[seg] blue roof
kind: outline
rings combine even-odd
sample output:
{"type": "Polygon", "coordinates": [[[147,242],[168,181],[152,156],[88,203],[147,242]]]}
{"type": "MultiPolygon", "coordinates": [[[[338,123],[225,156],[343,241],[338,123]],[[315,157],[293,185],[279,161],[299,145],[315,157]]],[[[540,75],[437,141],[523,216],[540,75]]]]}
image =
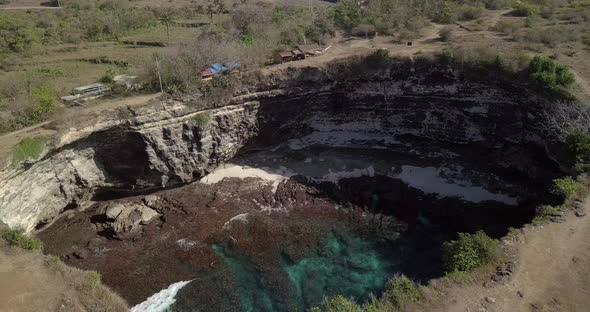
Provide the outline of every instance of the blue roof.
{"type": "Polygon", "coordinates": [[[228,69],[222,65],[218,63],[217,63],[210,65],[209,70],[210,70],[212,74],[216,74],[222,72],[227,71],[228,69]]]}

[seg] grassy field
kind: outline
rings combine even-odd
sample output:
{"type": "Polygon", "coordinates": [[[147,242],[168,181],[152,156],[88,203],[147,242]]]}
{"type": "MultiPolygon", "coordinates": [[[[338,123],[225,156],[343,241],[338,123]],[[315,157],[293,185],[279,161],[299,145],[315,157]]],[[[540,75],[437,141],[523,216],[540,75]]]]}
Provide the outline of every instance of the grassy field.
{"type": "MultiPolygon", "coordinates": [[[[401,42],[422,36],[431,23],[448,24],[446,45],[478,57],[482,54],[501,54],[513,62],[523,55],[545,55],[573,68],[580,86],[588,85],[590,78],[590,0],[527,0],[527,17],[510,9],[514,2],[509,0],[463,1],[416,1],[417,11],[413,11],[414,2],[401,0],[373,0],[362,9],[358,4],[344,2],[328,10],[320,9],[331,3],[313,0],[314,18],[312,22],[308,1],[288,0],[260,2],[255,4],[240,5],[241,1],[199,0],[174,1],[160,0],[110,1],[62,0],[63,10],[13,10],[0,13],[0,24],[5,20],[20,27],[28,27],[21,39],[9,43],[9,51],[0,51],[0,133],[24,127],[43,120],[48,116],[30,118],[30,109],[38,101],[33,95],[37,88],[51,88],[59,96],[69,95],[73,88],[97,82],[103,77],[121,74],[140,75],[145,73],[154,78],[154,53],[161,56],[165,82],[174,88],[188,90],[187,86],[208,63],[237,60],[252,67],[263,66],[275,50],[301,43],[312,36],[319,37],[316,30],[328,28],[336,29],[340,35],[364,35],[373,31],[401,42]],[[300,10],[276,10],[277,4],[288,4],[300,10]],[[152,42],[163,46],[132,45],[134,42],[152,42]],[[201,27],[179,27],[179,23],[197,23],[201,27]],[[222,3],[209,15],[207,7],[215,3],[222,3]],[[19,44],[30,39],[35,42],[23,48],[19,44]],[[501,16],[495,13],[503,9],[501,16]],[[441,10],[449,14],[441,15],[441,10]]],[[[41,2],[30,0],[12,0],[0,7],[35,6],[41,2]]],[[[582,96],[587,93],[574,91],[582,96]]]]}

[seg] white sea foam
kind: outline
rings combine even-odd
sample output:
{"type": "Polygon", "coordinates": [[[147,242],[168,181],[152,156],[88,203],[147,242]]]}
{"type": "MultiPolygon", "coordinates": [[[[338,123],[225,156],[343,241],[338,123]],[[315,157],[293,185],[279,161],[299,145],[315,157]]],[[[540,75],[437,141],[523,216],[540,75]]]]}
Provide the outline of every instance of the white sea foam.
{"type": "Polygon", "coordinates": [[[182,281],[171,285],[166,289],[162,290],[148,298],[147,300],[131,308],[131,312],[164,312],[176,301],[175,297],[178,291],[191,281],[182,281]]]}

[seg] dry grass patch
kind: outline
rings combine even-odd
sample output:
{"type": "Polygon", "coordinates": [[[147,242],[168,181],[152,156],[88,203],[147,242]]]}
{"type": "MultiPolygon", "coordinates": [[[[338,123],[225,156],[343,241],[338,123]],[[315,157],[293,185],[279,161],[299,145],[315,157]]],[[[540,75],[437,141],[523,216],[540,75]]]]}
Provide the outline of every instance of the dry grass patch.
{"type": "Polygon", "coordinates": [[[101,282],[101,277],[99,273],[94,271],[86,271],[68,266],[56,257],[52,257],[47,259],[45,263],[49,269],[54,271],[61,275],[68,285],[74,289],[78,294],[78,300],[80,305],[84,307],[87,311],[129,311],[129,307],[125,301],[101,282]]]}

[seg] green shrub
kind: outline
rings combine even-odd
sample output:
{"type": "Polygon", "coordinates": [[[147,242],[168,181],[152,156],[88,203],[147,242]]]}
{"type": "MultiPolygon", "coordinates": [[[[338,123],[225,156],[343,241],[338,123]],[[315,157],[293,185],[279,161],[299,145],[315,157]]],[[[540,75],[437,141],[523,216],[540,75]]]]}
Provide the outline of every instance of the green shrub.
{"type": "Polygon", "coordinates": [[[108,69],[105,74],[99,80],[99,82],[106,84],[110,84],[114,82],[115,73],[112,69],[108,69]]]}
{"type": "Polygon", "coordinates": [[[496,10],[506,8],[511,6],[513,1],[511,0],[484,0],[484,4],[486,8],[492,10],[496,10]]]}
{"type": "Polygon", "coordinates": [[[590,133],[586,131],[582,130],[573,130],[567,135],[566,140],[566,144],[570,153],[574,159],[576,166],[579,170],[584,172],[590,170],[590,133]]]}
{"type": "Polygon", "coordinates": [[[459,7],[458,12],[458,19],[461,21],[467,21],[476,19],[480,17],[484,9],[480,6],[466,5],[464,5],[459,7]]]}
{"type": "MultiPolygon", "coordinates": [[[[325,312],[362,312],[363,310],[361,307],[351,300],[348,299],[341,295],[328,299],[323,305],[322,310],[325,312]]],[[[315,307],[316,311],[322,311],[315,307]]]]}
{"type": "Polygon", "coordinates": [[[377,49],[366,57],[365,61],[367,66],[372,69],[377,69],[382,68],[388,64],[392,60],[389,56],[389,51],[386,49],[377,49]]]}
{"type": "Polygon", "coordinates": [[[33,90],[32,95],[38,102],[32,106],[34,118],[39,119],[39,120],[45,115],[54,111],[56,108],[57,92],[53,89],[49,87],[41,87],[33,90]]]}
{"type": "Polygon", "coordinates": [[[89,271],[88,274],[88,278],[93,286],[97,286],[101,284],[102,280],[102,277],[100,273],[95,271],[89,271]]]}
{"type": "Polygon", "coordinates": [[[4,14],[0,14],[0,53],[13,52],[24,52],[29,51],[34,44],[39,42],[39,37],[38,33],[29,22],[25,19],[3,13],[4,14]]]}
{"type": "Polygon", "coordinates": [[[575,76],[569,69],[567,66],[560,64],[551,59],[540,56],[536,56],[529,62],[529,73],[532,78],[544,84],[553,90],[557,90],[562,87],[566,88],[572,85],[575,81],[575,76]]]}
{"type": "Polygon", "coordinates": [[[362,22],[362,7],[358,1],[344,0],[338,4],[334,10],[334,21],[336,25],[347,30],[349,30],[356,26],[362,22]]]}
{"type": "Polygon", "coordinates": [[[203,130],[207,128],[210,122],[211,117],[209,113],[207,112],[203,112],[194,116],[192,120],[193,124],[194,125],[200,129],[203,130]]]}
{"type": "Polygon", "coordinates": [[[456,7],[453,2],[447,1],[445,1],[442,5],[442,7],[433,14],[432,19],[436,22],[444,24],[451,24],[456,22],[457,20],[456,7]]]}
{"type": "Polygon", "coordinates": [[[420,298],[420,293],[418,289],[414,283],[404,275],[400,275],[402,276],[395,277],[389,280],[387,284],[386,290],[382,298],[394,304],[395,306],[400,307],[410,303],[417,302],[420,298]]]}
{"type": "Polygon", "coordinates": [[[545,205],[538,208],[532,223],[535,225],[541,225],[547,223],[550,219],[552,215],[558,212],[559,212],[559,207],[555,207],[550,205],[545,205]]]}
{"type": "Polygon", "coordinates": [[[49,138],[42,136],[37,137],[31,137],[23,139],[16,147],[14,154],[14,162],[19,163],[28,160],[36,160],[40,157],[46,146],[49,138]]]}
{"type": "Polygon", "coordinates": [[[470,271],[482,265],[490,262],[495,258],[498,244],[497,241],[489,237],[483,231],[479,231],[474,234],[464,233],[459,233],[459,239],[445,242],[443,246],[443,261],[447,272],[462,271],[470,271]]]}
{"type": "Polygon", "coordinates": [[[520,17],[526,17],[534,15],[539,14],[539,9],[536,7],[528,3],[520,1],[517,1],[513,6],[514,10],[512,11],[512,15],[520,17]]]}
{"type": "Polygon", "coordinates": [[[551,190],[552,194],[563,196],[567,198],[571,197],[577,194],[579,189],[579,186],[576,180],[569,176],[553,180],[553,186],[551,190]]]}
{"type": "Polygon", "coordinates": [[[9,243],[9,245],[18,247],[29,250],[41,250],[43,247],[43,243],[39,240],[31,237],[25,233],[24,229],[18,229],[6,230],[1,232],[0,236],[9,243]]]}

